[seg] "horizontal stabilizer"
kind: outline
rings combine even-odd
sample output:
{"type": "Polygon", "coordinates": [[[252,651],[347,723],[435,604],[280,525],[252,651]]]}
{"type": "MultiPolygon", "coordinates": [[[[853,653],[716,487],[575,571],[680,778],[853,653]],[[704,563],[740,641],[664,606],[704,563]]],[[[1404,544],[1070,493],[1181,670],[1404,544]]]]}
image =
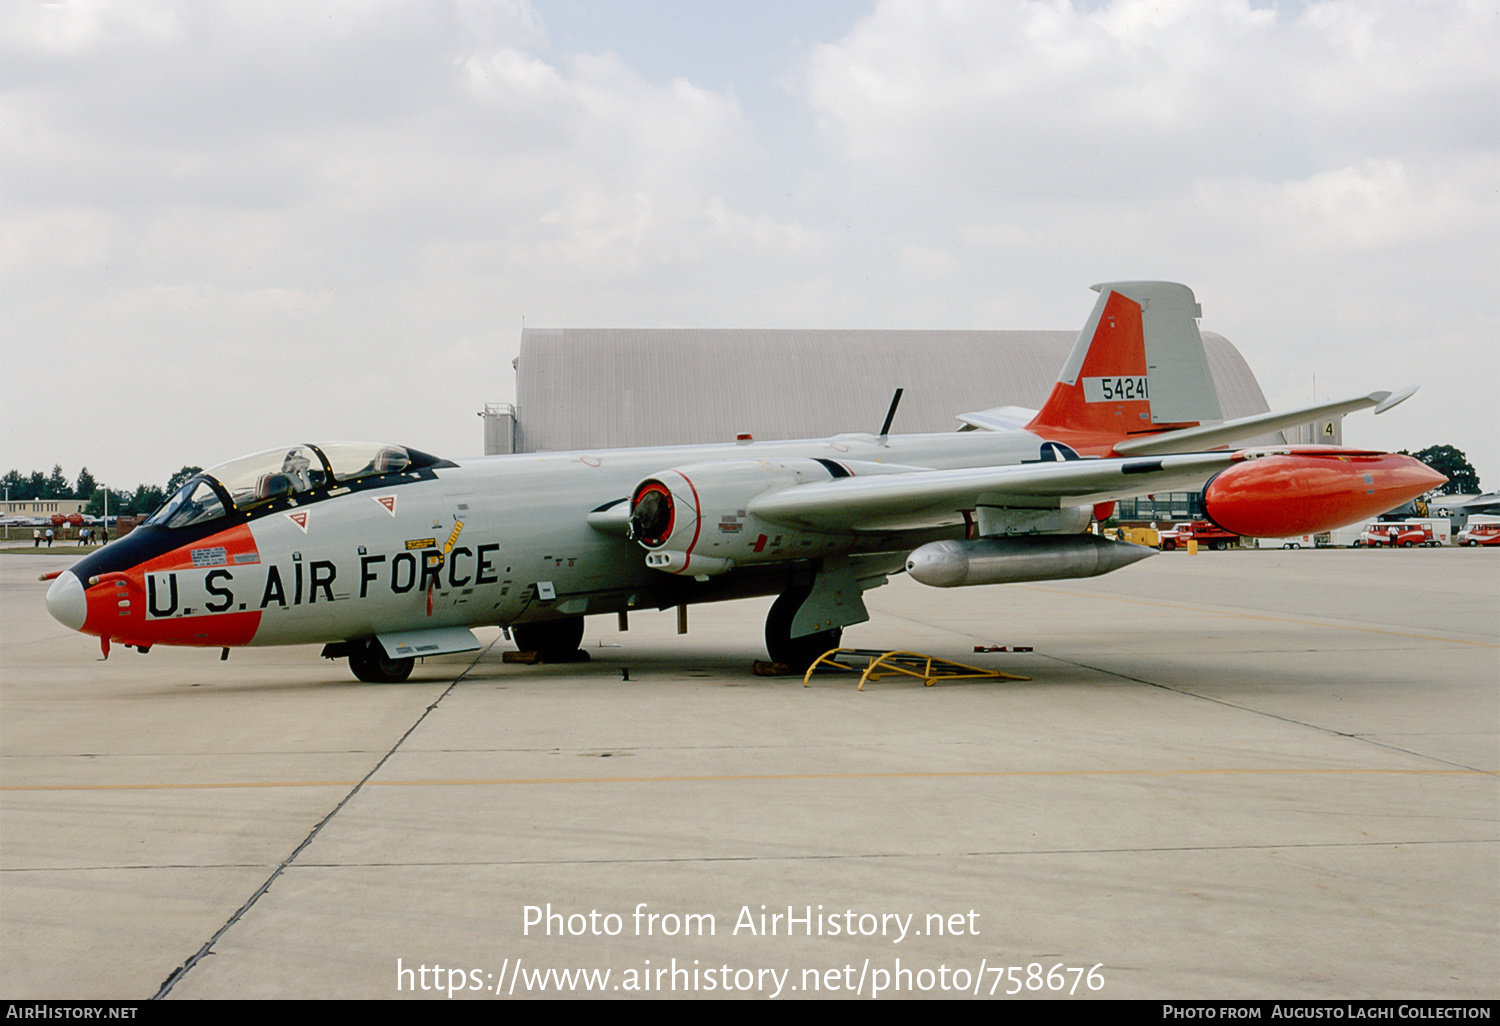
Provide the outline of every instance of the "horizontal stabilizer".
{"type": "Polygon", "coordinates": [[[959,415],[955,418],[966,426],[959,430],[982,430],[998,432],[1020,431],[1037,416],[1038,410],[1015,406],[1003,406],[976,412],[959,415]]]}
{"type": "Polygon", "coordinates": [[[1283,411],[1274,411],[1215,424],[1184,428],[1122,441],[1114,445],[1114,452],[1122,456],[1156,455],[1209,450],[1262,434],[1372,407],[1379,413],[1389,409],[1418,390],[1413,386],[1396,393],[1379,391],[1356,397],[1283,411]]]}

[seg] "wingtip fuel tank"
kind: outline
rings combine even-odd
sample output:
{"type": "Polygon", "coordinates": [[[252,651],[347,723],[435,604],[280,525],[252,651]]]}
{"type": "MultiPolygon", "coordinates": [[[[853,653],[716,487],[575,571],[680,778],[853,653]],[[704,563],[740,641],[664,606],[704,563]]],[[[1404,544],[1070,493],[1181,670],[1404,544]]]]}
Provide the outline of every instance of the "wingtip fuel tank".
{"type": "Polygon", "coordinates": [[[1215,476],[1204,491],[1204,509],[1211,520],[1228,531],[1252,537],[1280,537],[1331,530],[1388,511],[1445,483],[1447,478],[1412,457],[1397,454],[1341,449],[1337,447],[1309,447],[1258,456],[1253,454],[1215,476]]]}

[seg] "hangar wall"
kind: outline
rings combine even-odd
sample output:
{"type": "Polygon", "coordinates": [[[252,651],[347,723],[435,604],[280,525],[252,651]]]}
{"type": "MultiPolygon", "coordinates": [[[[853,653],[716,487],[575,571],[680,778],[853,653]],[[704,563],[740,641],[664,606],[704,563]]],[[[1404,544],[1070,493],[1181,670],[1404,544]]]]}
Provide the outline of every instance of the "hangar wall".
{"type": "MultiPolygon", "coordinates": [[[[1004,405],[1040,407],[1077,339],[1077,330],[1025,331],[711,329],[526,329],[516,362],[517,402],[510,430],[498,430],[487,413],[486,452],[526,452],[731,441],[742,432],[763,440],[823,437],[842,432],[878,432],[896,387],[905,390],[892,430],[898,433],[946,432],[958,429],[957,415],[1004,405]]],[[[1240,353],[1222,335],[1201,333],[1225,419],[1268,411],[1264,395],[1240,353]]]]}

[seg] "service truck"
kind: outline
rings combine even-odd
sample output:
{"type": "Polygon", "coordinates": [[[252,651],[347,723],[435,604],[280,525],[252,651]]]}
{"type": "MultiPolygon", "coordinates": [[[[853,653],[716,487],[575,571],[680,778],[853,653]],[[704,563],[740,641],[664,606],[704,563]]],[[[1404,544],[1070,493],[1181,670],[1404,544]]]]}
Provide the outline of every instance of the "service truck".
{"type": "Polygon", "coordinates": [[[1188,541],[1197,541],[1199,546],[1220,550],[1236,542],[1239,536],[1220,527],[1208,520],[1181,522],[1159,532],[1159,548],[1164,551],[1187,547],[1188,541]]]}
{"type": "Polygon", "coordinates": [[[1468,518],[1464,527],[1458,534],[1454,544],[1468,547],[1477,546],[1500,546],[1500,516],[1486,515],[1473,515],[1468,518]]]}
{"type": "Polygon", "coordinates": [[[1436,547],[1450,544],[1451,534],[1451,522],[1446,518],[1426,518],[1395,521],[1378,521],[1367,524],[1361,541],[1365,547],[1391,547],[1393,543],[1392,536],[1394,527],[1394,545],[1401,547],[1436,547]]]}
{"type": "Polygon", "coordinates": [[[1291,549],[1314,548],[1331,544],[1329,534],[1325,532],[1320,534],[1305,534],[1293,536],[1255,539],[1255,548],[1274,548],[1291,549]]]}

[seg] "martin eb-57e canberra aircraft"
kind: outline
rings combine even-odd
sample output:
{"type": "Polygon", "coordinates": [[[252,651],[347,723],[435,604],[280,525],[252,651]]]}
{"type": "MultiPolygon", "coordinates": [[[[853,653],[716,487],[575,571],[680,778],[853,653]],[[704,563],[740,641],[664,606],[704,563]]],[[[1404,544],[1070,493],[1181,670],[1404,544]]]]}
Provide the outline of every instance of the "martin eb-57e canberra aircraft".
{"type": "Polygon", "coordinates": [[[297,444],[221,464],[189,480],[142,526],[54,577],[46,599],[51,614],[65,626],[145,652],[156,644],[219,647],[322,643],[324,656],[346,658],[361,681],[405,680],[418,657],[478,649],[472,626],[505,626],[521,648],[562,660],[576,653],[586,615],[775,594],[764,632],[771,660],[800,668],[837,644],[843,627],[869,619],[861,594],[902,570],[929,586],[948,587],[1093,576],[1133,563],[1154,551],[1087,533],[1091,520],[1107,518],[1115,500],[1156,492],[1202,490],[1208,517],[1236,534],[1276,537],[1326,530],[1389,510],[1445,481],[1411,457],[1319,445],[1226,451],[1234,442],[1371,406],[1380,414],[1415,391],[1387,392],[1223,422],[1196,323],[1201,312],[1189,288],[1166,282],[1119,282],[1096,287],[1101,296],[1041,411],[1005,407],[962,416],[954,433],[899,436],[850,433],[825,439],[501,456],[452,461],[393,444],[297,444]]]}

